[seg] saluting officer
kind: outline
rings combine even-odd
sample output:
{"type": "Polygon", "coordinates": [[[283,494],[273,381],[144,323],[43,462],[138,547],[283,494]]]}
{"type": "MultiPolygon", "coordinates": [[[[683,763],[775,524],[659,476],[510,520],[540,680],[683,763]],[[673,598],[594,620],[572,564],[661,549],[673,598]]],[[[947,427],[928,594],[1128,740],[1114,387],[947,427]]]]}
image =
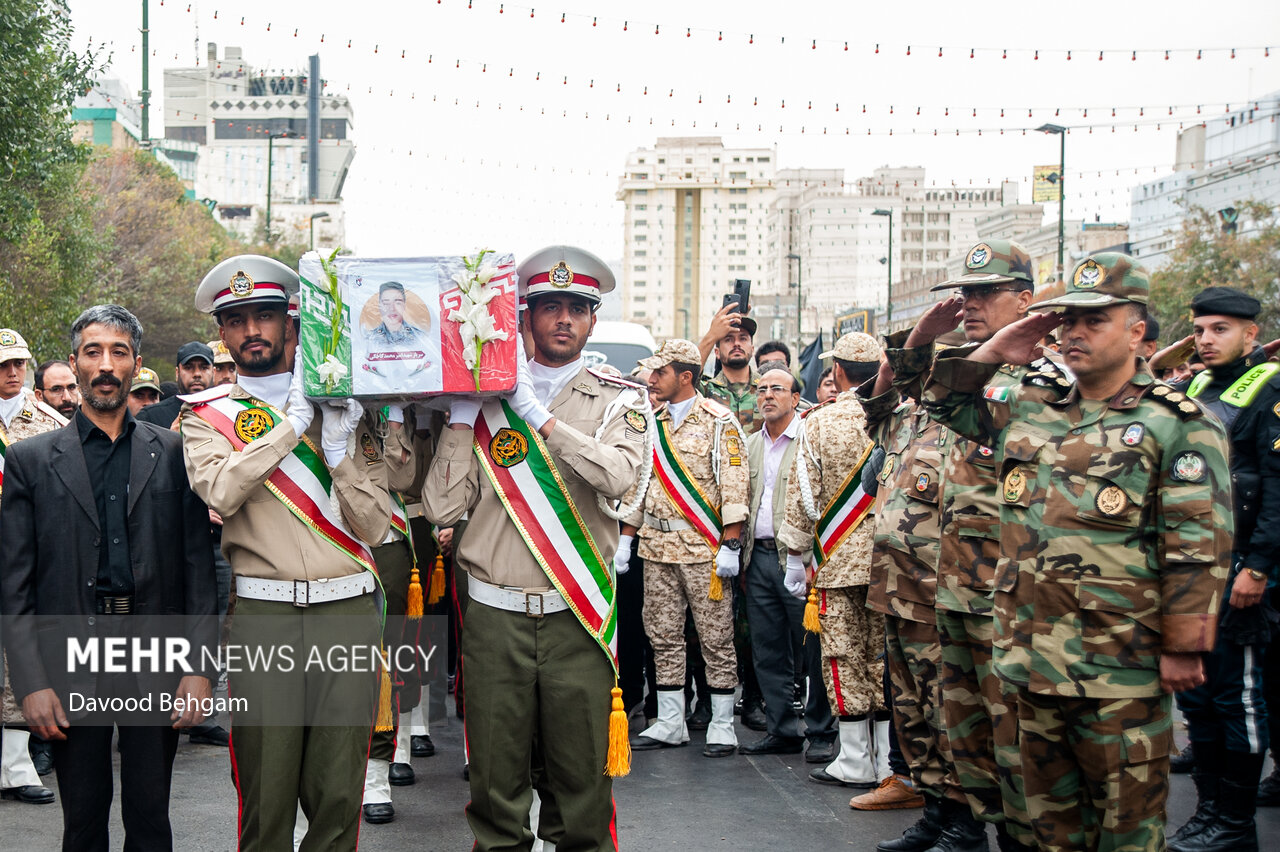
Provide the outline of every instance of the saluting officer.
{"type": "Polygon", "coordinates": [[[361,809],[361,794],[380,673],[304,665],[316,655],[330,661],[333,649],[378,647],[383,607],[373,594],[378,584],[369,547],[386,539],[391,515],[386,466],[357,401],[327,402],[317,406],[304,397],[301,357],[291,374],[287,354],[296,343],[296,332],[287,312],[289,295],[299,289],[295,271],[268,257],[244,255],[219,263],[205,277],[196,293],[196,309],[214,315],[237,370],[238,380],[188,397],[180,420],[186,464],[193,490],[223,519],[222,548],[234,571],[237,605],[228,645],[250,649],[290,649],[294,666],[229,666],[231,695],[247,702],[247,711],[234,717],[230,757],[239,800],[239,849],[274,851],[291,847],[298,804],[309,822],[300,850],[355,849],[361,809]]]}

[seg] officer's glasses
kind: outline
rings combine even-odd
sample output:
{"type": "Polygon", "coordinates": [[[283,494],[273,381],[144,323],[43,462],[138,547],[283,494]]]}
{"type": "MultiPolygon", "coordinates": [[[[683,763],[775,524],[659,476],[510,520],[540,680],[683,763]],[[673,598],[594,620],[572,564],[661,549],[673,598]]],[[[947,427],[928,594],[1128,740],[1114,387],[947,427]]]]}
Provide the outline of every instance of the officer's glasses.
{"type": "Polygon", "coordinates": [[[1024,288],[1013,286],[965,286],[958,289],[959,296],[962,301],[981,301],[999,292],[1018,292],[1024,288]]]}
{"type": "Polygon", "coordinates": [[[778,385],[761,385],[757,387],[757,395],[770,395],[768,396],[789,394],[793,392],[791,388],[778,385]]]}

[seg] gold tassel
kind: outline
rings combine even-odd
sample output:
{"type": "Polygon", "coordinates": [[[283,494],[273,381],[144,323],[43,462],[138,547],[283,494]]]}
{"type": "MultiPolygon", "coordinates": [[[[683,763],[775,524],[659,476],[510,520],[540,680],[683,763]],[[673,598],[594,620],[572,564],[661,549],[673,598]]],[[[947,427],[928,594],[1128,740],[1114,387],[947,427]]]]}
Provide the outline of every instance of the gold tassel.
{"type": "Polygon", "coordinates": [[[623,777],[630,773],[631,765],[631,751],[628,735],[628,724],[622,698],[622,690],[616,686],[612,690],[612,706],[609,722],[609,734],[607,755],[606,774],[611,777],[623,777]]]}
{"type": "Polygon", "coordinates": [[[712,601],[721,601],[723,598],[723,591],[721,579],[715,571],[713,566],[710,582],[708,599],[712,601]]]}
{"type": "Polygon", "coordinates": [[[376,724],[375,730],[379,732],[388,732],[394,730],[394,719],[391,704],[391,681],[389,672],[384,669],[381,675],[376,724]]]}
{"type": "Polygon", "coordinates": [[[437,604],[444,597],[446,581],[444,569],[444,562],[442,554],[437,554],[434,567],[431,578],[428,602],[431,606],[437,604]]]}
{"type": "Polygon", "coordinates": [[[415,564],[411,571],[411,575],[408,593],[406,611],[406,618],[410,620],[420,620],[423,615],[423,591],[418,568],[415,564]]]}
{"type": "Polygon", "coordinates": [[[811,588],[809,592],[804,612],[802,624],[805,630],[811,633],[820,634],[822,629],[819,617],[818,598],[816,589],[811,588]]]}

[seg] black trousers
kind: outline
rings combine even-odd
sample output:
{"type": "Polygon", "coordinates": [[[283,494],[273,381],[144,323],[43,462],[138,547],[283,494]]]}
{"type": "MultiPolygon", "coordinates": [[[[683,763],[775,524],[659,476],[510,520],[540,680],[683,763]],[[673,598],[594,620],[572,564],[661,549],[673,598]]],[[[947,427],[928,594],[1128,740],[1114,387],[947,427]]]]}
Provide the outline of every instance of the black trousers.
{"type": "MultiPolygon", "coordinates": [[[[53,741],[52,745],[63,815],[62,852],[106,852],[109,848],[109,816],[113,796],[112,751],[113,725],[78,726],[73,723],[66,731],[66,741],[53,741]]],[[[169,814],[169,806],[172,771],[179,731],[167,726],[120,726],[119,731],[122,817],[125,831],[124,852],[171,852],[173,845],[169,814]]]]}

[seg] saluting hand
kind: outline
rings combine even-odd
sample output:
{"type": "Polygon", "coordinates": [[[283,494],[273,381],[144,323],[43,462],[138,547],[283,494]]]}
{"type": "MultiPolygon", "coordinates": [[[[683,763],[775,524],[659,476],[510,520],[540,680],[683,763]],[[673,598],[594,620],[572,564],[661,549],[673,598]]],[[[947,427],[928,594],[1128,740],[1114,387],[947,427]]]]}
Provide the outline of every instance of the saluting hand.
{"type": "Polygon", "coordinates": [[[1001,329],[994,336],[972,353],[971,359],[978,362],[1017,365],[1029,364],[1041,355],[1041,342],[1045,336],[1064,322],[1063,315],[1055,313],[1037,314],[1033,313],[1001,329]]]}
{"type": "Polygon", "coordinates": [[[906,348],[913,348],[932,344],[937,338],[954,330],[964,318],[964,300],[956,295],[935,304],[923,314],[904,344],[906,348]]]}

